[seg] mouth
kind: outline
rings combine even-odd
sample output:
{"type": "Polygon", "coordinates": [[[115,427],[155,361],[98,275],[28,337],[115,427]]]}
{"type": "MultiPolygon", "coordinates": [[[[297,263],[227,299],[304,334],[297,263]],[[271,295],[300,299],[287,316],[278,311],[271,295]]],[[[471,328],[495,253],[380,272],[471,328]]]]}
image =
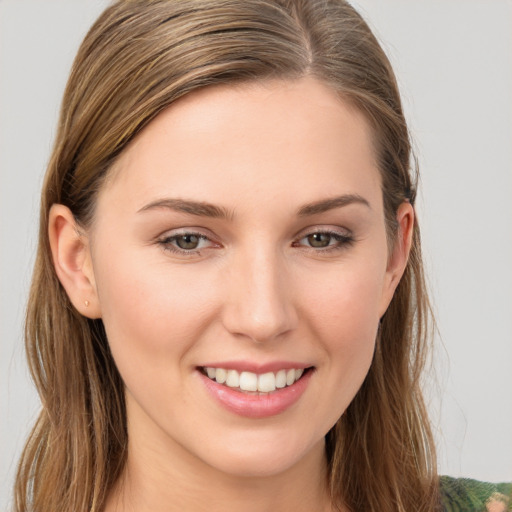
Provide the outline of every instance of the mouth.
{"type": "Polygon", "coordinates": [[[219,362],[218,367],[210,365],[197,367],[198,372],[208,394],[222,407],[231,413],[251,419],[259,419],[273,417],[293,408],[296,403],[301,401],[301,397],[305,394],[315,370],[315,366],[307,367],[298,367],[294,364],[284,364],[279,366],[275,363],[258,368],[246,362],[237,362],[238,369],[233,369],[232,362],[229,366],[219,362]]]}
{"type": "Polygon", "coordinates": [[[266,395],[292,386],[307,374],[313,370],[313,367],[305,368],[295,368],[281,369],[274,372],[256,373],[248,371],[238,371],[234,369],[207,367],[199,367],[199,371],[211,380],[221,385],[236,391],[247,394],[260,395],[266,395]]]}

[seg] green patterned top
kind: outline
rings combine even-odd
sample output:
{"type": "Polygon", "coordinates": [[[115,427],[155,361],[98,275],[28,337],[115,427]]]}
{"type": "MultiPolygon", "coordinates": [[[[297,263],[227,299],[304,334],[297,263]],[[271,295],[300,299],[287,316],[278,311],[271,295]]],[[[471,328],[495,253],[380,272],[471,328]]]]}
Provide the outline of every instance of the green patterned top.
{"type": "Polygon", "coordinates": [[[442,476],[440,480],[441,493],[443,508],[443,512],[505,512],[512,511],[512,483],[493,484],[464,478],[457,479],[445,476],[442,476]]]}

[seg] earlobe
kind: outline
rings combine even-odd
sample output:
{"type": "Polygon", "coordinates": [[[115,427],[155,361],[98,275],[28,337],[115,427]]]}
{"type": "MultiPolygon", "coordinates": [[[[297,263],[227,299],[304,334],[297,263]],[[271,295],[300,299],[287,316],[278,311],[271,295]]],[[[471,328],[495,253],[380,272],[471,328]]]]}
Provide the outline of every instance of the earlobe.
{"type": "Polygon", "coordinates": [[[397,213],[397,220],[398,226],[393,248],[387,263],[386,276],[383,293],[383,307],[381,312],[381,316],[385,313],[390,302],[407,265],[412,244],[412,240],[414,229],[415,214],[412,205],[408,202],[404,202],[399,207],[397,213]]]}
{"type": "Polygon", "coordinates": [[[51,208],[49,218],[49,238],[53,261],[56,273],[70,300],[76,309],[83,315],[90,318],[101,318],[101,313],[97,293],[88,238],[85,234],[81,233],[72,212],[65,205],[55,204],[51,208]]]}

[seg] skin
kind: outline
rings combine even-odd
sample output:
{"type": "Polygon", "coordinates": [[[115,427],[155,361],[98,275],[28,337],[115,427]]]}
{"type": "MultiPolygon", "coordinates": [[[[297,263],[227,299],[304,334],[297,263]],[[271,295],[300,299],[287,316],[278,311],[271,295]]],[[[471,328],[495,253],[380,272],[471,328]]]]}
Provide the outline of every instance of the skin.
{"type": "Polygon", "coordinates": [[[125,474],[110,497],[106,510],[169,511],[288,511],[331,510],[325,482],[324,437],[353,399],[369,370],[379,321],[387,308],[408,260],[414,215],[410,204],[402,204],[397,213],[399,228],[393,248],[387,245],[380,178],[369,127],[362,115],[342,101],[334,91],[311,77],[291,82],[282,81],[208,88],[183,98],[158,116],[121,155],[99,195],[93,226],[79,235],[71,214],[63,205],[54,205],[51,212],[50,238],[57,273],[75,307],[86,316],[103,319],[114,358],[126,385],[129,438],[128,462],[125,474]],[[210,362],[236,360],[262,363],[293,360],[314,368],[305,392],[294,405],[276,416],[254,419],[240,416],[220,406],[206,391],[197,368],[210,362]],[[217,218],[153,204],[169,198],[214,204],[226,215],[217,218]],[[197,251],[177,252],[177,235],[189,232],[203,235],[197,251]],[[304,206],[347,195],[356,201],[314,212],[304,206]],[[319,236],[326,247],[311,246],[313,232],[336,233],[319,236]]]}

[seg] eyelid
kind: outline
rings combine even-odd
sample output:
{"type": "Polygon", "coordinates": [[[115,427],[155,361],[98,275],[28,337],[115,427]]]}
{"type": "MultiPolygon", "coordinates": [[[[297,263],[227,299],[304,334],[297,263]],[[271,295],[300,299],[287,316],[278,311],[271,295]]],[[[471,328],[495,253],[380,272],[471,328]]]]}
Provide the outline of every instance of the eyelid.
{"type": "Polygon", "coordinates": [[[353,235],[352,231],[346,228],[341,227],[337,226],[323,226],[312,226],[301,230],[294,238],[295,240],[299,240],[312,234],[318,233],[322,233],[341,236],[344,237],[352,237],[353,235]]]}
{"type": "Polygon", "coordinates": [[[192,226],[182,226],[182,227],[167,229],[160,234],[155,237],[155,241],[159,241],[164,240],[175,237],[186,235],[193,235],[210,240],[215,243],[216,236],[208,229],[202,227],[192,226]]]}
{"type": "MultiPolygon", "coordinates": [[[[292,247],[300,247],[306,250],[316,253],[323,253],[342,250],[355,242],[355,238],[350,230],[340,227],[315,226],[304,229],[295,236],[292,242],[292,247]],[[331,236],[337,242],[323,247],[315,247],[300,242],[304,239],[315,234],[325,234],[331,236]]],[[[221,247],[220,243],[215,241],[212,235],[207,234],[200,228],[184,227],[172,230],[168,230],[156,238],[155,242],[165,250],[184,257],[198,255],[204,250],[208,249],[221,247]],[[202,241],[209,241],[208,247],[200,247],[196,249],[182,249],[172,243],[181,236],[190,235],[198,237],[202,241]]]]}
{"type": "Polygon", "coordinates": [[[328,227],[316,226],[313,228],[308,228],[300,233],[296,236],[292,245],[296,247],[302,247],[307,250],[316,253],[323,253],[342,250],[353,244],[356,240],[352,232],[345,228],[335,227],[328,227]],[[329,245],[325,247],[318,248],[299,243],[306,238],[315,234],[325,234],[334,238],[338,242],[335,244],[329,245]]]}
{"type": "Polygon", "coordinates": [[[204,233],[198,228],[185,227],[167,231],[157,237],[155,242],[165,250],[178,255],[189,256],[198,255],[201,251],[211,247],[218,247],[221,245],[214,240],[212,236],[204,233]],[[181,236],[185,236],[186,235],[190,235],[198,237],[201,240],[206,240],[210,242],[210,247],[203,247],[196,249],[189,249],[191,250],[182,249],[172,244],[172,242],[181,236]]]}

